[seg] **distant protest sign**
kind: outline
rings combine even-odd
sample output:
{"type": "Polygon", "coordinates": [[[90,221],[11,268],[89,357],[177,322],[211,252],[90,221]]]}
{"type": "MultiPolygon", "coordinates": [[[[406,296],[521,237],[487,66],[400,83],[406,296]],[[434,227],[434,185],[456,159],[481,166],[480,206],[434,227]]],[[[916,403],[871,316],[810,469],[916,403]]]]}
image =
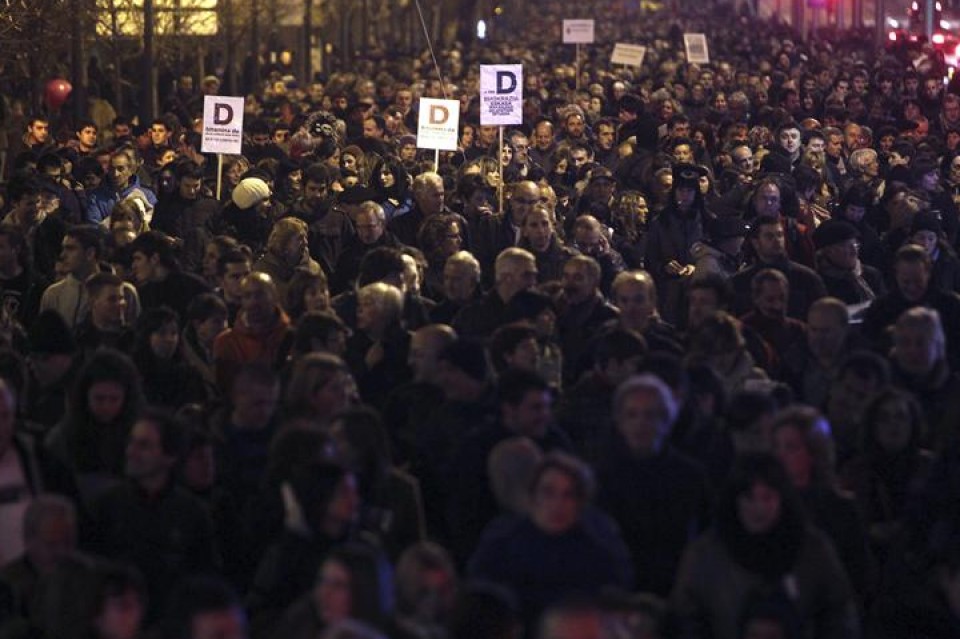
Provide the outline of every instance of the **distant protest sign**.
{"type": "Polygon", "coordinates": [[[621,64],[629,66],[641,67],[647,50],[646,46],[621,43],[616,43],[611,58],[611,63],[616,64],[621,64]]]}
{"type": "Polygon", "coordinates": [[[708,64],[710,61],[708,48],[705,34],[699,33],[684,33],[684,40],[687,62],[694,64],[708,64]]]}
{"type": "Polygon", "coordinates": [[[458,147],[460,104],[459,100],[447,100],[428,98],[421,98],[419,104],[419,112],[417,142],[418,148],[455,151],[458,147]]]}
{"type": "Polygon", "coordinates": [[[210,96],[204,96],[203,125],[201,144],[201,152],[237,155],[241,154],[243,137],[244,98],[240,97],[210,96]]]}
{"type": "Polygon", "coordinates": [[[522,65],[516,64],[508,65],[481,65],[480,82],[480,123],[485,126],[492,125],[517,125],[522,123],[523,117],[523,101],[522,92],[523,88],[522,65]]]}
{"type": "Polygon", "coordinates": [[[562,42],[565,44],[592,44],[595,40],[595,21],[591,19],[565,19],[563,22],[563,33],[562,42]]]}

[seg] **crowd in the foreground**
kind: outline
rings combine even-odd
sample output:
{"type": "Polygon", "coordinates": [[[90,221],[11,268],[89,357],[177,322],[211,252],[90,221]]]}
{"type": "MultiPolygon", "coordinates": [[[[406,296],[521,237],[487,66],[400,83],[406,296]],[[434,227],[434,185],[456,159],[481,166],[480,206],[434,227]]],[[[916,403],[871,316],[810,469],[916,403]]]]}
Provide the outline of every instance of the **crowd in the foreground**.
{"type": "MultiPolygon", "coordinates": [[[[319,637],[426,639],[600,638],[829,639],[960,637],[960,375],[960,215],[960,96],[939,77],[933,52],[919,49],[903,59],[822,41],[796,45],[780,27],[743,16],[708,31],[713,65],[684,64],[677,36],[712,19],[705,13],[676,22],[653,15],[641,29],[599,9],[599,34],[650,43],[643,70],[612,69],[597,52],[576,75],[549,43],[497,44],[487,61],[525,61],[524,124],[507,129],[501,153],[495,128],[477,122],[477,58],[441,51],[445,87],[421,59],[382,55],[303,87],[272,73],[268,89],[248,96],[243,156],[226,157],[219,200],[215,159],[200,153],[196,120],[202,100],[185,75],[153,123],[77,121],[37,116],[13,120],[0,242],[0,636],[51,639],[305,639],[319,637]],[[461,100],[461,148],[439,158],[416,148],[416,98],[445,92],[461,100]]],[[[218,79],[204,78],[202,93],[217,94],[218,79]]]]}

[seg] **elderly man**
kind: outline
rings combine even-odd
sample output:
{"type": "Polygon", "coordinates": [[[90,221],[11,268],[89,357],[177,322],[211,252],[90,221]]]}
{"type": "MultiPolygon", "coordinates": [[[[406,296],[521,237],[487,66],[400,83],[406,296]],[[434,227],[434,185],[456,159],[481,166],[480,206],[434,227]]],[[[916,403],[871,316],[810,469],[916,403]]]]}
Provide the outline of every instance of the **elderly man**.
{"type": "MultiPolygon", "coordinates": [[[[540,187],[532,181],[522,181],[511,187],[505,211],[495,215],[476,218],[471,231],[474,242],[474,253],[482,265],[484,273],[488,278],[492,270],[493,263],[502,250],[513,246],[517,246],[521,238],[521,232],[526,215],[538,204],[542,202],[542,192],[540,187]]],[[[493,284],[487,280],[485,284],[493,284]]]]}
{"type": "Polygon", "coordinates": [[[157,204],[156,195],[149,189],[141,185],[137,172],[139,168],[139,163],[134,151],[127,149],[120,149],[111,154],[107,181],[88,194],[85,221],[91,223],[98,224],[109,217],[114,205],[118,202],[130,198],[135,198],[151,209],[157,204]]]}
{"type": "Polygon", "coordinates": [[[468,227],[466,220],[448,209],[445,204],[445,190],[442,177],[434,172],[423,172],[414,179],[412,190],[414,202],[414,207],[407,213],[394,218],[389,223],[388,228],[397,238],[400,242],[409,246],[418,246],[417,236],[421,226],[427,218],[438,215],[450,215],[455,216],[465,234],[464,241],[464,246],[469,247],[466,231],[468,227]]]}
{"type": "Polygon", "coordinates": [[[495,286],[479,300],[465,307],[455,318],[454,327],[460,335],[487,339],[496,328],[510,320],[510,303],[518,293],[531,289],[537,282],[537,266],[535,258],[529,251],[517,247],[504,250],[497,258],[495,266],[495,286]]]}
{"type": "Polygon", "coordinates": [[[444,265],[443,278],[443,289],[444,299],[430,311],[430,318],[433,323],[452,324],[455,317],[469,303],[479,300],[481,295],[480,284],[481,273],[480,264],[473,255],[466,251],[459,251],[449,257],[444,265]]]}
{"type": "Polygon", "coordinates": [[[614,395],[613,410],[617,436],[610,455],[599,468],[600,503],[616,520],[630,549],[640,590],[665,595],[669,592],[683,549],[705,526],[709,512],[709,504],[706,473],[698,463],[672,448],[668,440],[680,409],[669,387],[659,377],[649,374],[630,377],[621,384],[614,395]]]}

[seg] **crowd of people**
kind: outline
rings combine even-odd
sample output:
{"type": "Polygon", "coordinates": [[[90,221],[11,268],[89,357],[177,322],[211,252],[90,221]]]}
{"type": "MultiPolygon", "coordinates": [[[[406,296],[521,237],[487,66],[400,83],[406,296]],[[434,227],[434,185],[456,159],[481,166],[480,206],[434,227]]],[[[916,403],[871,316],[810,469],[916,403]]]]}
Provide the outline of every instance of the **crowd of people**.
{"type": "Polygon", "coordinates": [[[960,125],[960,91],[925,44],[893,54],[849,35],[803,41],[787,27],[724,7],[632,15],[630,8],[595,2],[599,41],[580,62],[558,44],[562,2],[510,9],[520,37],[438,51],[438,58],[375,51],[349,68],[302,83],[273,68],[245,103],[243,154],[217,159],[201,152],[202,95],[219,93],[220,79],[182,76],[151,123],[112,113],[106,122],[10,110],[0,246],[0,636],[51,639],[217,638],[566,639],[658,638],[771,639],[939,638],[960,636],[960,125]],[[524,120],[503,132],[479,122],[478,81],[480,61],[524,63],[524,120]],[[416,146],[418,97],[449,97],[461,101],[459,150],[437,154],[416,146]],[[616,40],[648,44],[643,68],[622,68],[606,62],[616,40]],[[707,33],[711,64],[685,62],[682,33],[707,33]]]}

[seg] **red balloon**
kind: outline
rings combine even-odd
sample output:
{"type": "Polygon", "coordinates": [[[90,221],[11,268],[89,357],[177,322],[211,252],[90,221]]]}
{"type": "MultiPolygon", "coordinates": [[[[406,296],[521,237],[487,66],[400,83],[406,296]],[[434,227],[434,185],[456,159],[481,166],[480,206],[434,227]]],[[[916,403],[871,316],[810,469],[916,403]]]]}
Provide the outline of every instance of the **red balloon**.
{"type": "Polygon", "coordinates": [[[72,90],[72,85],[68,81],[61,78],[56,78],[49,81],[46,86],[45,93],[45,101],[48,108],[53,111],[58,110],[66,100],[72,90]]]}

